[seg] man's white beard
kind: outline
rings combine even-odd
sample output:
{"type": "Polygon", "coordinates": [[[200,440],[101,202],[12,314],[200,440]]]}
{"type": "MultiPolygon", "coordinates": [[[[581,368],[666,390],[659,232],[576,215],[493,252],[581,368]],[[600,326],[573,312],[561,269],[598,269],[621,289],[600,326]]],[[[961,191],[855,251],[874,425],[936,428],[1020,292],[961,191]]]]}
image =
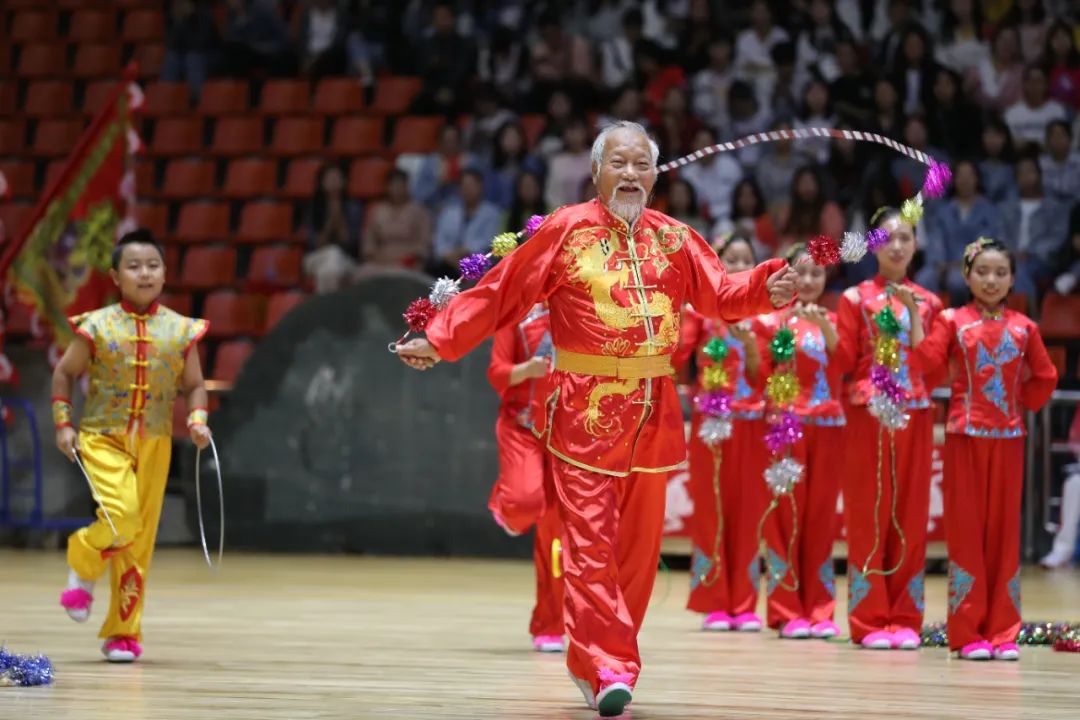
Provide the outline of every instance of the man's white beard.
{"type": "Polygon", "coordinates": [[[617,188],[613,188],[610,196],[607,200],[607,206],[610,212],[625,221],[631,225],[639,218],[643,211],[646,203],[644,190],[642,187],[639,196],[641,200],[624,202],[616,199],[617,193],[617,188]]]}

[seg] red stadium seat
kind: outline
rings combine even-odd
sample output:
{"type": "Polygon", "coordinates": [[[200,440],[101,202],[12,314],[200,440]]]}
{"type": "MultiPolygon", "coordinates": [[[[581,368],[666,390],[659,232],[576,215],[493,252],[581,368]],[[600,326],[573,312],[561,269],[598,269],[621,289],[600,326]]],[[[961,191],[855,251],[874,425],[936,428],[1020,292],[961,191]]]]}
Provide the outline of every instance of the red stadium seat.
{"type": "Polygon", "coordinates": [[[293,207],[291,203],[279,202],[260,201],[246,203],[241,212],[239,226],[234,241],[242,243],[261,243],[290,241],[294,238],[293,227],[293,207]]]}
{"type": "Polygon", "coordinates": [[[231,161],[228,166],[222,192],[225,197],[233,199],[246,199],[262,196],[274,195],[276,191],[276,162],[268,159],[254,158],[245,158],[231,161]]]}
{"type": "Polygon", "coordinates": [[[216,246],[197,246],[189,249],[185,255],[179,283],[181,287],[196,290],[207,290],[215,288],[231,286],[235,280],[236,268],[236,252],[232,247],[216,246]]]}
{"type": "Polygon", "coordinates": [[[262,314],[261,301],[256,296],[240,294],[231,290],[217,290],[208,295],[204,304],[203,317],[210,322],[208,337],[219,338],[258,335],[262,325],[262,314]]]}
{"type": "Polygon", "coordinates": [[[235,382],[248,358],[254,352],[255,344],[249,340],[231,340],[222,343],[215,352],[213,370],[210,376],[214,380],[231,383],[235,382]]]}
{"type": "Polygon", "coordinates": [[[229,207],[227,203],[212,201],[196,201],[185,203],[180,209],[174,235],[177,242],[186,243],[226,242],[230,237],[229,223],[230,219],[229,207]]]}
{"type": "Polygon", "coordinates": [[[287,291],[277,293],[271,296],[268,303],[266,317],[265,332],[271,331],[281,320],[285,316],[294,308],[302,303],[308,297],[305,293],[298,291],[287,291]]]}
{"type": "Polygon", "coordinates": [[[253,253],[247,275],[248,288],[252,290],[264,290],[296,287],[302,282],[302,268],[303,250],[296,246],[269,245],[257,248],[253,253]]]}

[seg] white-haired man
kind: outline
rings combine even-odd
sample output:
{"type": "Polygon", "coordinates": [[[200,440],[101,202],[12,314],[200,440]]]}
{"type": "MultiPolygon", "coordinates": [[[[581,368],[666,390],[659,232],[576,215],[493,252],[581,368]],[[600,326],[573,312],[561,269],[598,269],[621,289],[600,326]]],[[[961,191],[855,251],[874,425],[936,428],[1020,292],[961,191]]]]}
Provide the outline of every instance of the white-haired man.
{"type": "Polygon", "coordinates": [[[502,327],[519,322],[537,302],[548,301],[556,364],[547,382],[545,411],[537,413],[535,428],[552,454],[556,487],[565,528],[564,566],[568,669],[590,705],[604,716],[618,716],[629,701],[641,667],[637,639],[654,583],[662,533],[667,474],[686,459],[684,425],[669,358],[679,342],[679,309],[688,301],[702,314],[733,322],[789,304],[794,293],[794,272],[775,259],[747,272],[728,276],[708,244],[687,226],[646,206],[657,177],[657,147],[639,124],[620,121],[601,132],[593,147],[592,175],[599,195],[595,200],[554,210],[530,239],[504,259],[473,288],[460,294],[430,322],[426,340],[415,339],[398,348],[403,362],[423,370],[442,360],[457,360],[502,327]]]}

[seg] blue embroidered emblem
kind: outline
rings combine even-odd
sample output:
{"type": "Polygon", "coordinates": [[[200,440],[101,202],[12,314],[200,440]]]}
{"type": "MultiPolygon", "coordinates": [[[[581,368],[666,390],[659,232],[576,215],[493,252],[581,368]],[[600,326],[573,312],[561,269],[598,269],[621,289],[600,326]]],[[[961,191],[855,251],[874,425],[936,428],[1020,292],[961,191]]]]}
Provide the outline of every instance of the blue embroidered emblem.
{"type": "Polygon", "coordinates": [[[771,548],[767,548],[767,596],[772,595],[788,573],[790,566],[780,555],[771,548]]]}
{"type": "Polygon", "coordinates": [[[949,586],[948,591],[948,599],[949,615],[955,614],[973,587],[975,579],[971,574],[954,562],[950,561],[948,577],[949,586]]]}
{"type": "Polygon", "coordinates": [[[867,597],[871,588],[870,583],[860,570],[851,568],[849,564],[848,610],[849,614],[855,611],[856,607],[867,597]]]}
{"type": "Polygon", "coordinates": [[[1008,593],[1017,611],[1018,615],[1021,613],[1021,598],[1020,575],[1020,569],[1018,568],[1015,574],[1010,580],[1008,584],[1008,593]]]}
{"type": "Polygon", "coordinates": [[[921,613],[925,610],[925,585],[924,572],[920,570],[909,582],[907,588],[908,593],[917,610],[921,613]]]}
{"type": "Polygon", "coordinates": [[[829,558],[819,567],[818,578],[827,591],[831,598],[835,598],[835,572],[833,559],[829,558]]]}
{"type": "Polygon", "coordinates": [[[695,546],[692,550],[690,587],[692,591],[701,585],[703,581],[709,574],[713,565],[712,561],[698,548],[695,546]]]}
{"type": "Polygon", "coordinates": [[[991,352],[979,341],[976,350],[976,364],[975,369],[977,373],[981,372],[986,369],[992,369],[993,373],[991,377],[980,389],[984,396],[1004,414],[1008,414],[1008,406],[1002,370],[1002,366],[1016,359],[1021,354],[1008,328],[1006,327],[996,350],[991,352]]]}
{"type": "Polygon", "coordinates": [[[756,590],[759,586],[761,573],[761,564],[760,559],[756,554],[752,559],[748,568],[748,572],[752,587],[756,590]]]}

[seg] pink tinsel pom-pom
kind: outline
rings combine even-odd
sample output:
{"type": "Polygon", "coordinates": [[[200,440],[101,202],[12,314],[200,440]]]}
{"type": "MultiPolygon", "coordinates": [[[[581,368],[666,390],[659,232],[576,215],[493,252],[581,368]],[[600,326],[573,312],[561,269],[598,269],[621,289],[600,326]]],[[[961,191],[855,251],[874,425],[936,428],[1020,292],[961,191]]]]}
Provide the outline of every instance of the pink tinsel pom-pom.
{"type": "Polygon", "coordinates": [[[932,161],[922,188],[922,195],[926,198],[935,198],[943,196],[952,178],[951,170],[947,164],[940,163],[932,161]]]}
{"type": "Polygon", "coordinates": [[[539,215],[534,215],[529,218],[526,224],[524,231],[526,237],[531,237],[544,221],[546,217],[539,215]]]}

